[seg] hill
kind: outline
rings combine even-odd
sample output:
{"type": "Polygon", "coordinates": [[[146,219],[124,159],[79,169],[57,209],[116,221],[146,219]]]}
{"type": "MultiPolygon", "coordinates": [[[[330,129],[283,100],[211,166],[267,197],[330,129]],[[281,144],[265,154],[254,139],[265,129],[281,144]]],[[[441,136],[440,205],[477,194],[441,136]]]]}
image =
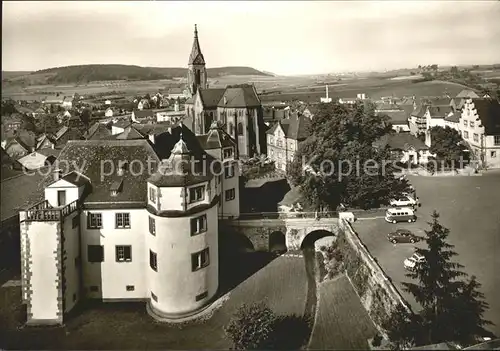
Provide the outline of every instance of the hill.
{"type": "MultiPolygon", "coordinates": [[[[187,74],[187,68],[175,68],[143,67],[131,65],[116,65],[106,64],[104,65],[87,65],[71,66],[51,68],[33,72],[2,72],[2,83],[9,83],[15,85],[45,85],[68,84],[79,84],[100,81],[114,81],[121,80],[132,81],[170,79],[177,77],[185,77],[187,74]]],[[[250,67],[222,67],[207,69],[207,74],[209,78],[219,77],[229,75],[250,75],[269,76],[269,74],[259,71],[250,67]]]]}

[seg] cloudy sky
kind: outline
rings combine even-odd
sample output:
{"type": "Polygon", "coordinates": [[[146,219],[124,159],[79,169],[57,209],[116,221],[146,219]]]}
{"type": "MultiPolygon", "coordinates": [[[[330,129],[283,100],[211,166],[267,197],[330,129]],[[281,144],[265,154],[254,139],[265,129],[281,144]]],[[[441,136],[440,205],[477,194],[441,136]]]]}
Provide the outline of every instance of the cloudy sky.
{"type": "Polygon", "coordinates": [[[350,1],[226,2],[174,2],[168,1],[120,2],[88,1],[84,2],[16,1],[2,2],[2,70],[35,70],[60,66],[97,63],[131,64],[143,66],[170,67],[186,67],[192,43],[194,23],[198,24],[200,42],[208,67],[235,66],[248,66],[280,74],[304,74],[359,70],[382,70],[437,63],[443,65],[500,63],[500,1],[403,1],[350,1]]]}

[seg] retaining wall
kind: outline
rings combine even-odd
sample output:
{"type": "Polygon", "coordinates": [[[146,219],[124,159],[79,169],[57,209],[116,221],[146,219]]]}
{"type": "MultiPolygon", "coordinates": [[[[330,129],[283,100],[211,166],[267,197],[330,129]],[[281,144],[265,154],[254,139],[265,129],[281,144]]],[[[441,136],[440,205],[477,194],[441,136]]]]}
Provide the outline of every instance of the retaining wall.
{"type": "Polygon", "coordinates": [[[343,219],[338,222],[340,228],[338,242],[339,248],[343,255],[345,261],[346,272],[360,298],[363,305],[369,314],[379,331],[386,336],[386,331],[382,328],[383,323],[389,318],[391,314],[398,305],[402,305],[411,313],[411,309],[379,265],[374,259],[351,226],[350,223],[343,219]]]}

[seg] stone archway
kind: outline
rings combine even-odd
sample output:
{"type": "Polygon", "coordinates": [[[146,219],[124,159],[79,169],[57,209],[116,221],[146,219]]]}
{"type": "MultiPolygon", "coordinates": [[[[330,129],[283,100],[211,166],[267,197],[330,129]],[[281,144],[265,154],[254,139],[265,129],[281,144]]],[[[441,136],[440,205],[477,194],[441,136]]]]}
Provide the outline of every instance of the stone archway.
{"type": "Polygon", "coordinates": [[[269,236],[269,251],[272,252],[279,253],[283,253],[287,251],[285,234],[284,234],[280,231],[273,231],[269,236]]]}
{"type": "Polygon", "coordinates": [[[318,230],[313,230],[310,232],[306,234],[301,243],[300,248],[302,250],[309,248],[310,248],[314,249],[315,245],[316,242],[321,239],[327,237],[335,237],[334,233],[328,230],[322,229],[316,229],[318,230]]]}

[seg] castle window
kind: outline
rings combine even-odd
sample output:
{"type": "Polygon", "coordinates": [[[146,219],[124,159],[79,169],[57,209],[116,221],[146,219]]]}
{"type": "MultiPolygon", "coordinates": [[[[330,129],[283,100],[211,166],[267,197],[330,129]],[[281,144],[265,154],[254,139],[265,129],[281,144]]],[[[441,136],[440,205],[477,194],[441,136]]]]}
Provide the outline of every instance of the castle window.
{"type": "Polygon", "coordinates": [[[232,164],[226,164],[225,167],[225,179],[229,179],[233,177],[234,177],[235,172],[234,165],[232,164]]]}
{"type": "Polygon", "coordinates": [[[471,128],[474,128],[474,122],[472,121],[471,120],[469,124],[471,128]]]}
{"type": "Polygon", "coordinates": [[[479,140],[479,135],[476,133],[474,133],[473,136],[473,140],[474,142],[478,142],[479,140]]]}
{"type": "Polygon", "coordinates": [[[232,137],[234,134],[234,127],[233,123],[229,122],[228,127],[228,132],[232,137]]]}
{"type": "Polygon", "coordinates": [[[205,191],[205,186],[197,186],[199,187],[194,187],[189,189],[189,202],[192,203],[205,200],[204,199],[205,191]]]}
{"type": "Polygon", "coordinates": [[[133,285],[127,285],[126,287],[126,291],[133,291],[135,290],[135,286],[133,285]]]}
{"type": "Polygon", "coordinates": [[[87,245],[88,262],[96,263],[99,263],[104,261],[104,250],[102,245],[87,245]]]}
{"type": "Polygon", "coordinates": [[[156,233],[156,231],[155,218],[149,217],[149,230],[150,234],[155,235],[156,233]]]}
{"type": "Polygon", "coordinates": [[[243,135],[243,125],[242,123],[238,123],[237,130],[238,135],[243,135]]]}
{"type": "Polygon", "coordinates": [[[193,272],[208,266],[209,264],[209,248],[207,248],[203,250],[198,252],[191,255],[192,257],[192,270],[193,272]]]}
{"type": "Polygon", "coordinates": [[[225,199],[226,201],[230,201],[235,199],[235,189],[233,188],[231,189],[229,189],[225,191],[225,199]]]}
{"type": "Polygon", "coordinates": [[[224,149],[223,153],[224,155],[224,159],[229,158],[233,156],[233,148],[228,148],[224,149]]]}
{"type": "Polygon", "coordinates": [[[157,254],[154,252],[150,250],[150,267],[155,271],[157,271],[157,254]]]}
{"type": "Polygon", "coordinates": [[[500,145],[500,135],[495,135],[494,138],[494,145],[496,146],[500,145]]]}
{"type": "Polygon", "coordinates": [[[149,200],[152,202],[156,204],[156,196],[157,198],[156,189],[151,187],[149,189],[149,200]]]}
{"type": "Polygon", "coordinates": [[[207,231],[207,215],[204,215],[191,219],[191,236],[196,235],[207,231]]]}
{"type": "Polygon", "coordinates": [[[126,228],[130,228],[130,214],[128,213],[117,213],[115,214],[116,228],[120,228],[122,229],[126,228]]]}
{"type": "Polygon", "coordinates": [[[88,229],[97,229],[102,228],[102,214],[100,213],[89,213],[88,216],[88,229]]]}
{"type": "Polygon", "coordinates": [[[195,300],[198,301],[205,299],[208,295],[208,291],[206,291],[200,294],[195,297],[195,300]]]}
{"type": "Polygon", "coordinates": [[[116,261],[119,262],[132,262],[131,246],[117,246],[115,247],[116,253],[116,261]]]}
{"type": "Polygon", "coordinates": [[[78,214],[74,217],[73,216],[72,223],[72,228],[76,228],[79,224],[79,222],[80,218],[78,214]]]}

